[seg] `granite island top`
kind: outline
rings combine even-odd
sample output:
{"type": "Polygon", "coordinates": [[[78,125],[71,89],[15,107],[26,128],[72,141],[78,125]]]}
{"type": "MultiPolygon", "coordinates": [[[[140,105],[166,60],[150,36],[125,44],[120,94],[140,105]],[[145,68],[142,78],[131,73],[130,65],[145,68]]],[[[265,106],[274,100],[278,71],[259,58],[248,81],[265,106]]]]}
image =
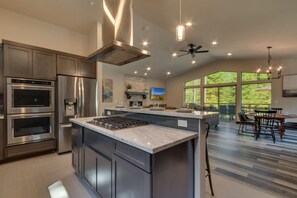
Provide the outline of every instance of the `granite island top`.
{"type": "Polygon", "coordinates": [[[162,111],[155,111],[151,110],[148,108],[125,108],[107,107],[109,108],[105,108],[105,110],[118,111],[122,111],[126,112],[137,113],[148,114],[165,116],[180,117],[186,118],[203,119],[210,118],[216,116],[220,115],[219,114],[218,112],[198,111],[194,111],[190,113],[186,113],[178,112],[175,110],[168,110],[166,109],[162,111]]]}
{"type": "Polygon", "coordinates": [[[81,118],[71,119],[71,123],[72,122],[79,125],[106,136],[116,140],[127,144],[149,153],[153,154],[174,146],[187,141],[198,137],[198,133],[194,132],[177,129],[155,125],[151,124],[143,126],[136,127],[116,130],[111,130],[94,125],[86,122],[93,120],[93,117],[88,117],[86,118],[81,118]]]}

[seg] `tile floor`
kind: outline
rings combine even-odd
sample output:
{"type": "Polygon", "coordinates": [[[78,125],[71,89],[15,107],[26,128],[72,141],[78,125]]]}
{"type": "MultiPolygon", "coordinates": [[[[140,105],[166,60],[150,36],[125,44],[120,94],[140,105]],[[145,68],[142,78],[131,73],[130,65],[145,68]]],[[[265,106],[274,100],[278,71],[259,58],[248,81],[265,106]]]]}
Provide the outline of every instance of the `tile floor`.
{"type": "MultiPolygon", "coordinates": [[[[74,174],[71,164],[71,154],[65,154],[61,155],[53,154],[50,154],[8,163],[0,165],[0,198],[51,198],[48,187],[58,181],[62,182],[68,194],[69,198],[93,198],[94,195],[85,190],[84,186],[80,183],[78,178],[74,174]]],[[[255,197],[268,198],[274,198],[262,192],[234,181],[222,176],[213,174],[214,179],[215,198],[234,198],[238,197],[243,198],[255,197]]],[[[207,189],[207,198],[211,197],[208,187],[207,189]]],[[[54,195],[53,198],[57,198],[54,195]]]]}

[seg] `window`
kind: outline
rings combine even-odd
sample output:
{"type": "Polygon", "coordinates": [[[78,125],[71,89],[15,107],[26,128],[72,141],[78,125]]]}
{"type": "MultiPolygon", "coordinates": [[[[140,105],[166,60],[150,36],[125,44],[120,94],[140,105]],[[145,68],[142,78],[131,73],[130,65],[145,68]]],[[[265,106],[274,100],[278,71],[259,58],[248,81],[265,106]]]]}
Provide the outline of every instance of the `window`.
{"type": "MultiPolygon", "coordinates": [[[[242,80],[243,82],[250,81],[256,81],[258,80],[257,77],[257,73],[247,72],[243,72],[242,75],[242,80]]],[[[261,73],[259,77],[260,78],[259,80],[267,80],[267,74],[265,73],[261,73]]]]}
{"type": "Polygon", "coordinates": [[[237,72],[219,72],[205,76],[205,84],[208,85],[218,84],[229,83],[233,83],[237,82],[237,72]]]}
{"type": "Polygon", "coordinates": [[[270,108],[271,104],[271,83],[260,83],[256,84],[252,84],[242,85],[242,110],[244,110],[247,112],[252,112],[256,109],[266,109],[270,108]]]}
{"type": "Polygon", "coordinates": [[[201,79],[199,78],[185,83],[184,94],[184,102],[185,104],[194,103],[198,105],[202,104],[201,103],[201,91],[200,87],[201,83],[201,79]]]}

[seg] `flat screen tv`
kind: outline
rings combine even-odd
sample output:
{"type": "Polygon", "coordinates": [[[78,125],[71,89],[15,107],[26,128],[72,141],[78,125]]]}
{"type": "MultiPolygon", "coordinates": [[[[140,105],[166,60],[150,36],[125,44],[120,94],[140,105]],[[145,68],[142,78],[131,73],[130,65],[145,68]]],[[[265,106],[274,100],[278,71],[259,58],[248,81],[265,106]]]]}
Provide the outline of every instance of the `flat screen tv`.
{"type": "Polygon", "coordinates": [[[152,100],[164,100],[165,98],[165,88],[157,88],[153,87],[152,89],[151,87],[151,91],[150,98],[152,100]]]}

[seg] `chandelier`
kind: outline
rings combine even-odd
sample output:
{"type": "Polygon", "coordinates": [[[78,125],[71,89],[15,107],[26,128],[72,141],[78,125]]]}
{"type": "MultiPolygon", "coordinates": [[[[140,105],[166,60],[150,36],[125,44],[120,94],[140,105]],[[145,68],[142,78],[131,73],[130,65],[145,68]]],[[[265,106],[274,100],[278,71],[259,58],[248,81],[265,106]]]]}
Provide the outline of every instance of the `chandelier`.
{"type": "MultiPolygon", "coordinates": [[[[282,74],[282,66],[278,66],[276,70],[276,74],[277,75],[273,76],[273,71],[275,71],[274,67],[271,64],[271,58],[272,60],[270,53],[270,51],[272,47],[270,46],[267,47],[268,51],[268,62],[266,71],[267,79],[268,80],[273,79],[277,79],[281,78],[282,74]]],[[[261,69],[260,67],[257,71],[257,79],[260,80],[261,80],[260,73],[261,75],[261,69]]]]}

